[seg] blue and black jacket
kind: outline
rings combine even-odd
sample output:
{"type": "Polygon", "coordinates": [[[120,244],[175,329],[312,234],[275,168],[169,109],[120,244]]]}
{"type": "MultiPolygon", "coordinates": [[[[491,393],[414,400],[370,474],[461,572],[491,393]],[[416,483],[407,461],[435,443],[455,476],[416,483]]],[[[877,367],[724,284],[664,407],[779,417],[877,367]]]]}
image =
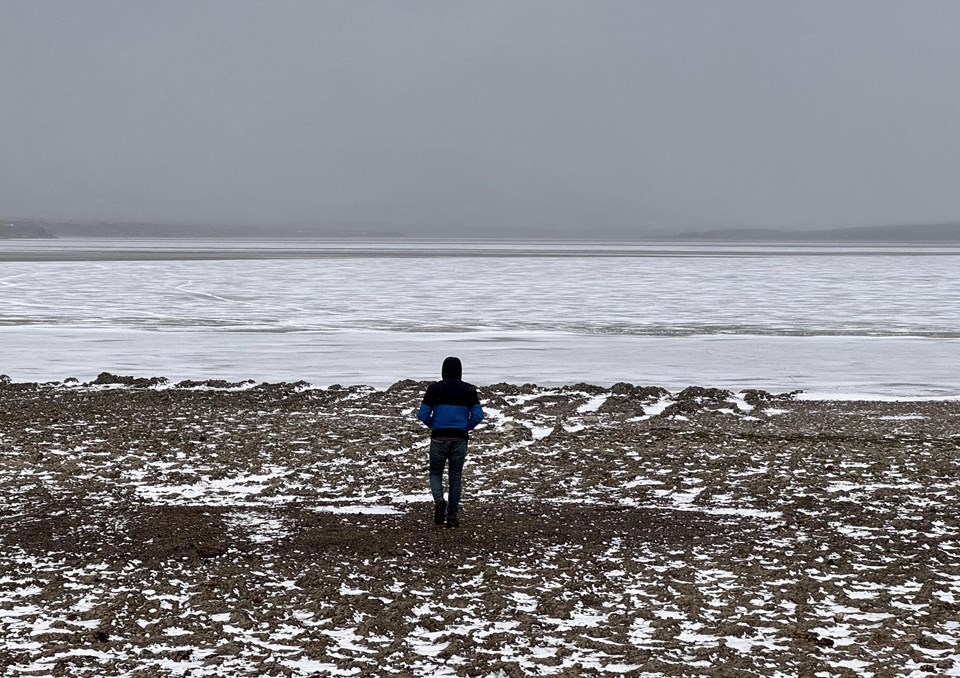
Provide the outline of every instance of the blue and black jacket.
{"type": "Polygon", "coordinates": [[[443,363],[442,372],[442,380],[431,384],[427,389],[417,414],[419,420],[431,429],[431,437],[439,437],[468,439],[468,431],[476,427],[483,420],[484,415],[475,386],[461,380],[462,366],[458,358],[446,358],[443,363]]]}

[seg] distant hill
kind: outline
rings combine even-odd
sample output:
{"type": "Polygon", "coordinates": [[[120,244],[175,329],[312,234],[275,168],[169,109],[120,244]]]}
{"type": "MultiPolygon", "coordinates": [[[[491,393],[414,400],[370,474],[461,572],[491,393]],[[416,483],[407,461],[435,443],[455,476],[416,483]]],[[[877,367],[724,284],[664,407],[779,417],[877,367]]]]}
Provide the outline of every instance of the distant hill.
{"type": "Polygon", "coordinates": [[[42,238],[47,239],[55,237],[41,224],[31,223],[19,223],[15,221],[4,220],[0,220],[0,239],[29,238],[42,238]]]}
{"type": "MultiPolygon", "coordinates": [[[[164,224],[140,222],[91,222],[32,219],[0,219],[0,239],[73,237],[113,239],[135,238],[169,238],[290,239],[332,238],[365,239],[439,238],[455,236],[457,231],[442,225],[419,224],[357,223],[307,226],[277,225],[267,224],[260,226],[164,224]]],[[[639,230],[608,227],[588,230],[567,228],[527,227],[491,224],[480,229],[459,230],[464,237],[487,239],[567,239],[761,243],[881,243],[960,244],[960,223],[895,225],[807,230],[786,230],[751,228],[729,228],[682,232],[639,230]]]]}
{"type": "Polygon", "coordinates": [[[741,228],[683,232],[676,235],[676,239],[683,240],[734,242],[782,242],[887,243],[932,243],[937,244],[960,243],[960,223],[945,224],[891,225],[883,226],[838,228],[814,230],[785,230],[741,228]]]}
{"type": "Polygon", "coordinates": [[[0,237],[45,237],[123,239],[128,238],[258,238],[338,238],[361,237],[391,238],[402,236],[396,231],[375,226],[365,227],[306,227],[266,225],[262,226],[202,225],[138,222],[99,222],[28,219],[0,219],[0,237]],[[22,233],[31,235],[4,235],[4,227],[11,233],[22,233]],[[32,235],[38,233],[46,233],[46,235],[32,235]]]}
{"type": "Polygon", "coordinates": [[[229,229],[192,226],[188,225],[126,222],[86,222],[34,220],[16,220],[12,223],[23,226],[39,226],[50,233],[52,237],[128,238],[151,238],[166,237],[181,238],[225,235],[230,235],[229,229]]]}
{"type": "MultiPolygon", "coordinates": [[[[537,228],[493,224],[478,228],[453,228],[446,224],[371,222],[341,223],[306,225],[272,224],[268,222],[262,225],[180,224],[137,222],[99,222],[27,219],[8,220],[4,223],[12,223],[25,227],[42,227],[54,237],[118,239],[161,238],[286,239],[385,239],[461,237],[495,239],[557,239],[582,237],[582,230],[543,227],[537,228]]],[[[625,228],[615,233],[607,234],[608,238],[631,240],[631,232],[625,228]]]]}

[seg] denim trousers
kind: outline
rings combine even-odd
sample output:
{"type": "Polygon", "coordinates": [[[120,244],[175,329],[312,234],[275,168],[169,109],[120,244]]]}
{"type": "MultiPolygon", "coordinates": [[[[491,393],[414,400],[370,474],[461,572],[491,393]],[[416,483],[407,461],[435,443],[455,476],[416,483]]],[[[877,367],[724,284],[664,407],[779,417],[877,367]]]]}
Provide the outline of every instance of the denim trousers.
{"type": "Polygon", "coordinates": [[[462,484],[462,472],[467,452],[467,441],[459,438],[435,438],[431,440],[429,456],[429,477],[431,490],[435,503],[443,499],[443,477],[444,467],[448,464],[449,481],[447,511],[447,518],[457,518],[462,484]]]}

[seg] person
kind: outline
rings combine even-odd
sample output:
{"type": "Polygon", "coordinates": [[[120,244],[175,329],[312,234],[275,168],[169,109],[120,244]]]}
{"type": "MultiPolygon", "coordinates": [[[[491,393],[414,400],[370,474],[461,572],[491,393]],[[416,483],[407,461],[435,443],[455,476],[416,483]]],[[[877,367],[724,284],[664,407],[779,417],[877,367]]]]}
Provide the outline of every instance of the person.
{"type": "Polygon", "coordinates": [[[458,513],[462,484],[462,472],[467,452],[468,432],[476,427],[484,417],[476,387],[462,380],[462,364],[458,357],[446,357],[443,362],[441,373],[442,379],[429,385],[417,412],[418,419],[432,430],[429,457],[429,481],[434,503],[434,522],[438,525],[446,524],[449,529],[459,527],[458,513]],[[449,472],[448,501],[443,500],[443,472],[446,464],[449,472]]]}

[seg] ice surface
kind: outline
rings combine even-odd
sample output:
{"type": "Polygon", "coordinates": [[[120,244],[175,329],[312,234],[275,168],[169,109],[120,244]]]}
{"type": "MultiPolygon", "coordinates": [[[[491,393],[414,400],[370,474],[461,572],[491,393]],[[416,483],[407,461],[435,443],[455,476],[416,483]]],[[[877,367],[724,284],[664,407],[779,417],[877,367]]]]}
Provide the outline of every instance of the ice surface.
{"type": "Polygon", "coordinates": [[[0,339],[5,347],[0,371],[20,381],[49,381],[74,376],[87,381],[102,371],[183,379],[219,379],[386,385],[403,378],[435,379],[443,355],[461,355],[470,379],[481,384],[504,381],[548,384],[633,382],[677,390],[693,383],[732,389],[803,390],[826,396],[937,397],[960,396],[960,281],[960,249],[925,247],[778,247],[552,243],[305,242],[123,241],[56,240],[47,242],[0,242],[0,339]],[[458,295],[428,293],[445,287],[449,264],[456,264],[470,282],[458,295]]]}
{"type": "Polygon", "coordinates": [[[546,333],[538,335],[356,332],[273,334],[200,331],[86,330],[71,328],[0,327],[5,372],[18,381],[52,381],[71,376],[90,381],[100,372],[166,377],[172,380],[211,379],[271,381],[307,381],[319,386],[334,384],[366,384],[382,388],[404,378],[438,379],[439,362],[444,355],[459,354],[467,368],[467,378],[480,385],[503,381],[537,383],[548,386],[584,382],[608,386],[618,381],[661,386],[676,391],[693,384],[736,390],[755,388],[778,392],[801,389],[816,399],[911,398],[939,399],[960,396],[960,339],[834,337],[608,337],[546,333]],[[37,345],[45,347],[38,361],[37,345]]]}

